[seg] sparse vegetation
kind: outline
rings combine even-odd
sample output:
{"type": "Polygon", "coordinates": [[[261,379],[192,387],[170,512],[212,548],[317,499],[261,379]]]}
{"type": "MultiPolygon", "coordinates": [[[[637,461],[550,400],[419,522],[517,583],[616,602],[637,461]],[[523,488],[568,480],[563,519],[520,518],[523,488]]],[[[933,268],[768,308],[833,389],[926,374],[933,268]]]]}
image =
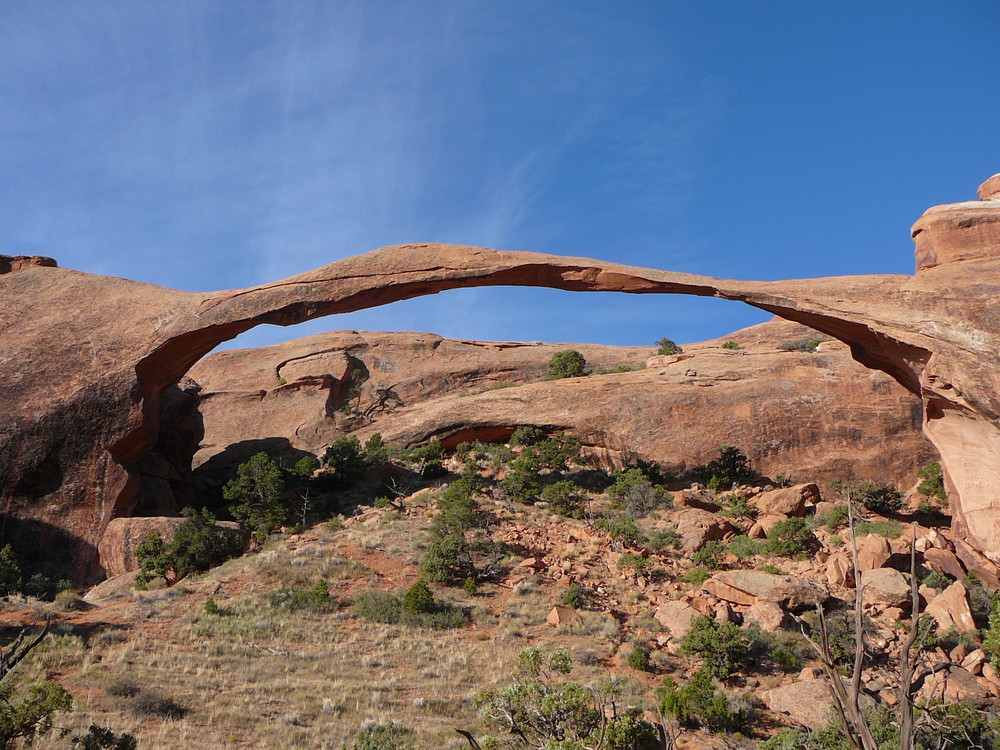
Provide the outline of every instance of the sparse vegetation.
{"type": "Polygon", "coordinates": [[[935,498],[942,503],[947,502],[947,493],[944,486],[943,471],[940,463],[936,461],[930,461],[921,468],[917,473],[919,479],[921,480],[917,488],[917,491],[929,497],[935,498]]]}
{"type": "Polygon", "coordinates": [[[729,350],[737,350],[741,349],[740,344],[733,340],[727,340],[722,344],[722,348],[729,350]]]}
{"type": "Polygon", "coordinates": [[[558,352],[552,356],[548,363],[548,375],[549,379],[560,379],[574,377],[579,377],[585,375],[586,361],[583,355],[579,351],[573,350],[567,350],[558,352]]]}
{"type": "Polygon", "coordinates": [[[669,355],[682,353],[682,348],[678,346],[675,342],[668,338],[665,337],[658,340],[656,344],[658,347],[658,354],[663,355],[669,355]]]}

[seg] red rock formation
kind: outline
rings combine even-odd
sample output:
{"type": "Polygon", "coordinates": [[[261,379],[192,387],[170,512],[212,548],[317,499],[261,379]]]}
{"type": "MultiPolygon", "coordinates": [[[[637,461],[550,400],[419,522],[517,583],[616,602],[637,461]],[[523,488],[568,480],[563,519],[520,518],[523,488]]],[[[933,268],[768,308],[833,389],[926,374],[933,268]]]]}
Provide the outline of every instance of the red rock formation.
{"type": "Polygon", "coordinates": [[[393,443],[412,444],[438,437],[451,447],[462,440],[506,438],[519,424],[573,431],[610,464],[621,464],[623,456],[653,460],[678,471],[714,458],[719,445],[732,443],[746,451],[757,469],[771,476],[792,471],[816,479],[869,479],[911,483],[918,467],[932,457],[932,449],[920,435],[920,402],[885,375],[859,366],[841,342],[828,341],[817,354],[779,351],[780,343],[817,335],[796,323],[773,321],[724,337],[740,344],[739,351],[722,349],[722,340],[686,346],[681,356],[656,357],[654,349],[568,344],[524,344],[446,340],[432,334],[335,332],[259,349],[225,351],[205,357],[189,374],[199,383],[204,434],[194,463],[216,471],[284,438],[287,446],[318,454],[344,431],[356,431],[364,439],[376,430],[393,443]],[[552,354],[570,347],[580,350],[592,366],[610,369],[627,362],[634,371],[555,381],[543,380],[552,354]],[[365,382],[356,399],[347,399],[344,385],[353,371],[364,373],[365,382]],[[346,418],[339,409],[349,401],[370,414],[368,421],[346,418]],[[398,399],[379,412],[376,393],[391,386],[398,399]],[[514,389],[483,390],[496,383],[527,380],[537,381],[514,389]]]}
{"type": "Polygon", "coordinates": [[[1000,319],[993,310],[1000,291],[999,201],[988,184],[983,193],[992,199],[931,210],[913,227],[919,257],[916,276],[865,276],[774,282],[736,282],[567,257],[429,244],[385,248],[268,285],[208,294],[184,292],[36,264],[0,276],[0,329],[4,343],[0,397],[0,493],[6,513],[3,534],[39,558],[63,555],[77,564],[76,578],[92,578],[99,573],[95,548],[111,518],[130,514],[136,498],[130,472],[155,441],[160,393],[216,345],[260,323],[283,325],[455,288],[482,285],[546,286],[565,290],[692,294],[742,301],[846,341],[860,363],[887,372],[924,401],[925,432],[939,450],[959,523],[967,539],[994,560],[1000,560],[1000,399],[997,360],[1000,349],[1000,319]]]}

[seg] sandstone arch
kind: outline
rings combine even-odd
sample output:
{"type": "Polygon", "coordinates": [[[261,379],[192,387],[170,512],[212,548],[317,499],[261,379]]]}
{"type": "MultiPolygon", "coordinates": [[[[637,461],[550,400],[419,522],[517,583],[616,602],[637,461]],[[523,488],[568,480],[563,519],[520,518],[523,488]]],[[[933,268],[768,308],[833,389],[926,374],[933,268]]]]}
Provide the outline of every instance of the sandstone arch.
{"type": "Polygon", "coordinates": [[[1000,290],[1000,177],[993,177],[980,190],[981,201],[931,208],[914,227],[918,269],[917,275],[861,276],[770,282],[739,282],[560,256],[435,244],[415,244],[384,248],[270,284],[246,289],[200,294],[58,268],[50,259],[0,256],[0,335],[0,491],[5,513],[5,539],[23,522],[57,519],[77,543],[37,548],[59,567],[58,554],[75,561],[77,579],[90,579],[100,571],[93,552],[111,518],[131,514],[134,492],[131,468],[155,441],[159,394],[215,346],[261,323],[284,325],[460,287],[494,285],[544,286],[573,291],[692,294],[741,301],[821,331],[848,343],[857,361],[886,372],[925,402],[925,433],[941,453],[960,526],[970,541],[994,560],[1000,560],[1000,501],[993,500],[1000,483],[1000,395],[998,384],[1000,317],[994,305],[1000,290]]]}

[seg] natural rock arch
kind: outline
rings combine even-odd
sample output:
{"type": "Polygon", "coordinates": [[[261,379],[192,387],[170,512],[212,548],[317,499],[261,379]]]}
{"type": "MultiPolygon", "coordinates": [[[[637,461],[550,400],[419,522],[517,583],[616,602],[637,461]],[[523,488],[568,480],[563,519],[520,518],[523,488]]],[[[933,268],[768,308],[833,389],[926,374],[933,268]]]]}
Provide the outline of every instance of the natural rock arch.
{"type": "Polygon", "coordinates": [[[981,201],[931,208],[914,227],[918,269],[917,275],[861,276],[770,282],[739,282],[560,256],[435,244],[400,245],[370,252],[274,283],[247,289],[201,294],[58,268],[50,259],[0,256],[0,329],[4,344],[0,359],[0,497],[4,501],[4,538],[27,522],[57,519],[74,541],[57,550],[41,539],[35,553],[70,556],[77,580],[91,580],[100,572],[94,551],[110,519],[133,512],[135,463],[155,442],[160,394],[212,348],[261,323],[284,325],[461,287],[508,285],[552,287],[565,290],[688,294],[738,300],[846,341],[859,363],[885,371],[924,401],[924,432],[941,453],[959,525],[971,542],[994,560],[1000,560],[1000,503],[993,498],[1000,485],[1000,394],[997,371],[1000,348],[1000,317],[992,306],[1000,291],[1000,175],[980,187],[981,201]]]}

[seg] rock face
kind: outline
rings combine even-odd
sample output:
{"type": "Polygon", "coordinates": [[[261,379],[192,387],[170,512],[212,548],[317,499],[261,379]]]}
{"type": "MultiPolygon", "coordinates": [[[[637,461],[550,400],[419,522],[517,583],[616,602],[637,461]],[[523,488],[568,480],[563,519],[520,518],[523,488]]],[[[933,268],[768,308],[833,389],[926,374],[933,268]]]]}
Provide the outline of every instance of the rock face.
{"type": "Polygon", "coordinates": [[[6,255],[0,259],[11,271],[0,274],[0,333],[5,341],[0,364],[0,494],[6,511],[3,537],[36,561],[47,560],[52,571],[64,570],[70,561],[76,580],[92,580],[102,572],[95,550],[111,518],[131,515],[136,501],[137,463],[156,442],[161,394],[215,346],[261,323],[284,325],[460,287],[483,285],[529,285],[580,291],[694,294],[744,302],[843,340],[860,363],[886,372],[923,400],[924,431],[941,455],[957,521],[967,540],[995,561],[1000,560],[1000,442],[1000,318],[994,313],[1000,285],[1000,203],[990,180],[983,192],[989,200],[932,208],[913,227],[917,256],[917,275],[863,276],[775,282],[738,282],[576,258],[430,244],[385,248],[264,286],[206,294],[186,292],[32,263],[6,255]]]}
{"type": "MultiPolygon", "coordinates": [[[[931,447],[919,436],[920,402],[881,372],[866,370],[851,359],[846,346],[831,341],[820,354],[779,351],[780,343],[817,335],[801,325],[779,319],[725,337],[740,344],[740,350],[724,350],[721,340],[686,346],[682,356],[655,357],[655,349],[568,344],[528,344],[447,340],[431,334],[334,332],[260,349],[225,351],[205,357],[189,373],[201,389],[199,410],[205,430],[193,462],[207,471],[242,460],[265,444],[319,453],[344,431],[357,430],[362,439],[376,430],[393,443],[420,443],[435,437],[452,446],[462,440],[506,438],[519,424],[572,431],[610,464],[636,455],[678,471],[714,458],[719,445],[734,444],[746,451],[754,467],[770,476],[795,470],[823,480],[862,478],[900,482],[912,481],[916,468],[931,457],[931,447]],[[580,350],[590,366],[608,369],[627,363],[634,371],[544,382],[550,356],[568,347],[580,350]],[[365,419],[347,418],[341,410],[348,403],[368,415],[365,419]],[[528,379],[539,381],[513,388],[483,390],[499,383],[517,383],[528,379]],[[349,396],[345,386],[354,376],[361,387],[356,396],[349,396]],[[394,397],[382,406],[378,395],[390,388],[394,397]]],[[[799,506],[812,498],[805,487],[777,491],[775,502],[799,506]]]]}

